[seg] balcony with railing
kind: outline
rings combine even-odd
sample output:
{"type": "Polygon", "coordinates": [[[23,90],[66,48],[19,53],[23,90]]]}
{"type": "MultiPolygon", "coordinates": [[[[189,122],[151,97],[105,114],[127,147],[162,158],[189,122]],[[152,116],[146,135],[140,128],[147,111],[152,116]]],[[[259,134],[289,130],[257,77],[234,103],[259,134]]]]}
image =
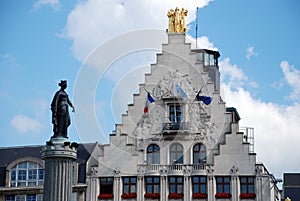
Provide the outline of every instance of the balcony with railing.
{"type": "Polygon", "coordinates": [[[188,131],[188,122],[179,122],[181,123],[175,122],[170,122],[166,123],[163,123],[163,132],[166,133],[183,132],[188,131]]]}
{"type": "Polygon", "coordinates": [[[200,173],[205,174],[206,172],[206,164],[170,164],[166,165],[160,164],[141,164],[137,166],[139,167],[137,168],[142,169],[146,176],[147,175],[160,175],[161,173],[165,173],[173,175],[182,175],[187,172],[191,172],[191,174],[198,174],[200,173]]]}

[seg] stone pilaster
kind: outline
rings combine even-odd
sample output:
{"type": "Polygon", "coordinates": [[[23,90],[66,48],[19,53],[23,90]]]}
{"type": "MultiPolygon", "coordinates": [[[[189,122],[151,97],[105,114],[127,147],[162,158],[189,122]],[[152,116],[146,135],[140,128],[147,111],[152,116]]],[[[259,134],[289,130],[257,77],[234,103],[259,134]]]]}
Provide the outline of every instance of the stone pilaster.
{"type": "Polygon", "coordinates": [[[72,190],[72,186],[74,182],[74,173],[73,169],[74,165],[74,162],[77,158],[77,146],[76,142],[71,144],[66,138],[52,138],[42,150],[42,157],[45,162],[44,195],[44,201],[71,201],[72,190]]]}

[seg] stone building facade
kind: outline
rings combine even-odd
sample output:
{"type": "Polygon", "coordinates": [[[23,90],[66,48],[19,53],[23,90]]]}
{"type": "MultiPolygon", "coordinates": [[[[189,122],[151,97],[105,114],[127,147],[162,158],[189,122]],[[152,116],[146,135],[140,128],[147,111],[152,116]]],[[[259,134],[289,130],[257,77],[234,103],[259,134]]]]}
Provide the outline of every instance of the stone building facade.
{"type": "Polygon", "coordinates": [[[239,126],[240,116],[235,108],[227,108],[220,94],[220,75],[218,63],[219,52],[205,49],[191,49],[191,44],[187,43],[185,33],[168,33],[168,43],[162,45],[162,52],[158,54],[156,63],[151,65],[151,72],[145,75],[145,83],[139,86],[139,94],[134,94],[133,104],[128,105],[128,112],[122,116],[122,123],[115,126],[115,133],[111,134],[109,144],[103,146],[102,154],[98,159],[98,164],[87,173],[87,200],[136,200],[140,201],[155,200],[171,201],[175,200],[184,201],[196,200],[219,201],[238,201],[242,200],[271,201],[281,200],[280,194],[273,176],[269,174],[264,165],[256,162],[256,155],[253,151],[253,142],[247,132],[242,132],[239,126]]]}
{"type": "MultiPolygon", "coordinates": [[[[257,162],[253,147],[253,129],[249,128],[243,129],[239,127],[240,116],[235,108],[227,107],[220,93],[220,75],[218,63],[219,52],[205,49],[191,49],[191,44],[187,43],[185,33],[168,33],[168,43],[162,45],[162,52],[158,54],[156,63],[151,65],[151,72],[145,75],[145,83],[139,86],[139,94],[133,94],[133,103],[128,105],[128,112],[122,115],[122,123],[116,125],[114,133],[110,134],[109,144],[81,144],[78,149],[77,160],[74,164],[74,200],[83,201],[94,201],[98,200],[119,201],[126,200],[135,201],[205,201],[276,201],[281,199],[279,190],[276,185],[276,180],[268,171],[263,164],[257,162]]],[[[0,149],[1,156],[0,165],[0,200],[11,201],[35,201],[42,200],[43,188],[43,174],[44,164],[40,154],[42,146],[0,149]]]]}

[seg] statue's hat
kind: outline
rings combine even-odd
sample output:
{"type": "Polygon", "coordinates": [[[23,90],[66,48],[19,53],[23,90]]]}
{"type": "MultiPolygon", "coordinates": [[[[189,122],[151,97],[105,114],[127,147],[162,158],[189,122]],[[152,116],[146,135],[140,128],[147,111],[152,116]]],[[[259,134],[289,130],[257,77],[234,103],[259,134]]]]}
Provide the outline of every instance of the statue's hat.
{"type": "Polygon", "coordinates": [[[61,86],[65,86],[67,84],[67,80],[61,80],[61,82],[57,85],[61,86]]]}

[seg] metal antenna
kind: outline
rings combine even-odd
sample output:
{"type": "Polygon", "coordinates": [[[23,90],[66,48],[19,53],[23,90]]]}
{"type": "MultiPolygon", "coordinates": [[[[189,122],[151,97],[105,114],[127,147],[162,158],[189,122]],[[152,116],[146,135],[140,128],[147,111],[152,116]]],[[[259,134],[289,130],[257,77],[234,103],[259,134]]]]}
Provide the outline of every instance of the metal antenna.
{"type": "Polygon", "coordinates": [[[196,9],[196,49],[198,49],[197,41],[198,35],[198,6],[196,9]]]}

